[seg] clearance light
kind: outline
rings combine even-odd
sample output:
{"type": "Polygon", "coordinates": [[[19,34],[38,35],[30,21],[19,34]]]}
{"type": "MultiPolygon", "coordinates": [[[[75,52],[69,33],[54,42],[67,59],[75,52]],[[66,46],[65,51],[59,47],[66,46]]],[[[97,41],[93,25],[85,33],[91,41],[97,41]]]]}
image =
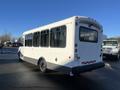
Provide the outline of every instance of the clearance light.
{"type": "Polygon", "coordinates": [[[75,48],[76,47],[79,45],[75,44],[75,48]]]}
{"type": "Polygon", "coordinates": [[[77,51],[79,50],[75,49],[75,53],[77,53],[77,51]]]}

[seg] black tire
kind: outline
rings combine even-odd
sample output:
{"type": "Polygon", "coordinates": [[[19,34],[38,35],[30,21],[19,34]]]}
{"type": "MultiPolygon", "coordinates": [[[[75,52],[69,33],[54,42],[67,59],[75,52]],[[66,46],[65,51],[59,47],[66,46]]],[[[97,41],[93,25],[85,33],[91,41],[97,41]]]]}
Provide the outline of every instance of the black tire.
{"type": "Polygon", "coordinates": [[[47,64],[45,60],[44,59],[40,59],[42,60],[39,60],[38,67],[39,65],[39,70],[43,73],[45,73],[47,70],[47,64]]]}
{"type": "Polygon", "coordinates": [[[22,55],[19,51],[18,53],[18,57],[20,62],[24,61],[20,58],[22,55]]]}
{"type": "Polygon", "coordinates": [[[114,56],[115,61],[116,60],[120,60],[120,54],[118,52],[118,54],[114,56]]]}
{"type": "Polygon", "coordinates": [[[118,53],[117,58],[117,60],[120,60],[120,53],[118,53]]]}

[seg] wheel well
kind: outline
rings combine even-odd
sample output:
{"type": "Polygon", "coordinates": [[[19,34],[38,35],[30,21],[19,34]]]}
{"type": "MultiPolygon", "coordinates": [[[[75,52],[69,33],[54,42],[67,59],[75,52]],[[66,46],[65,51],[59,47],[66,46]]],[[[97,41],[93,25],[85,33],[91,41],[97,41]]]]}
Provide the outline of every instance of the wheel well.
{"type": "Polygon", "coordinates": [[[37,63],[38,66],[40,64],[38,63],[42,60],[46,60],[42,57],[40,57],[37,63]]]}
{"type": "Polygon", "coordinates": [[[18,51],[17,54],[19,57],[21,52],[19,51],[18,51]]]}

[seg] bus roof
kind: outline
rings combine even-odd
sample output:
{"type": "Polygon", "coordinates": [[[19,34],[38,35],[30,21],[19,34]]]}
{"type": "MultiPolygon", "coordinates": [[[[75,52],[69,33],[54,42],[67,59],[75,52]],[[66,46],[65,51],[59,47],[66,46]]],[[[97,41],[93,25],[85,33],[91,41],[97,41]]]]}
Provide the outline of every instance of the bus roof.
{"type": "Polygon", "coordinates": [[[90,20],[88,21],[96,24],[94,25],[98,25],[96,26],[102,30],[102,26],[95,20],[89,17],[83,16],[74,16],[60,21],[59,21],[46,25],[41,26],[30,30],[24,32],[23,35],[35,32],[42,30],[50,29],[51,28],[64,25],[70,23],[75,23],[75,20],[80,20],[78,19],[83,20],[88,20],[86,21],[90,20]]]}

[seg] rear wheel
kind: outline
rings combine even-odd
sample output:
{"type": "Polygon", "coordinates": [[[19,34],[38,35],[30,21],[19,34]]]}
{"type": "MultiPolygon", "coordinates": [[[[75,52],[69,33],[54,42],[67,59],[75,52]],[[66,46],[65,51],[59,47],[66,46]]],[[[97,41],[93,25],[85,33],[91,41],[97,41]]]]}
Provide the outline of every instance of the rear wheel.
{"type": "Polygon", "coordinates": [[[47,71],[47,64],[45,60],[43,59],[39,61],[38,65],[41,72],[44,73],[47,71]]]}

